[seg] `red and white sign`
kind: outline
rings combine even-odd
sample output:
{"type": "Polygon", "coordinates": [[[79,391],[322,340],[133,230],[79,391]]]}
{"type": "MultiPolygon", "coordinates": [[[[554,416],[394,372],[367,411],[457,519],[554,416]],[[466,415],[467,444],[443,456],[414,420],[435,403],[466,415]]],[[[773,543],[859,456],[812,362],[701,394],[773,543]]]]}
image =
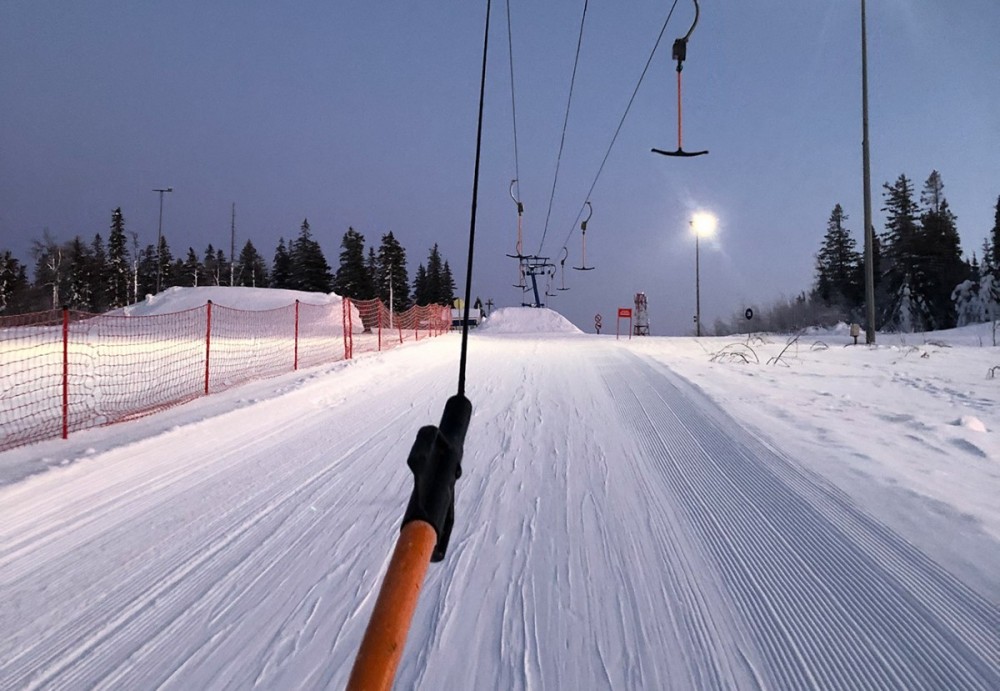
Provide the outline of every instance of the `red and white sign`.
{"type": "Polygon", "coordinates": [[[628,319],[629,323],[628,333],[631,340],[632,332],[632,308],[618,308],[617,314],[618,318],[616,322],[616,341],[620,334],[620,324],[622,319],[628,319]]]}

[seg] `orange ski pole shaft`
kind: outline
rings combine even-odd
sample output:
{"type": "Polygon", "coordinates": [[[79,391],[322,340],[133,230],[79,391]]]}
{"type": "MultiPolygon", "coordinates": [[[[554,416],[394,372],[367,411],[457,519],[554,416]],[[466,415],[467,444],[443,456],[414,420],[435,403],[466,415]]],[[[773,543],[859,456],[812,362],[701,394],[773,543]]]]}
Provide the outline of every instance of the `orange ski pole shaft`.
{"type": "Polygon", "coordinates": [[[352,670],[347,690],[391,690],[397,667],[402,655],[406,638],[431,556],[437,542],[437,534],[433,526],[423,521],[417,520],[403,526],[352,670]]]}
{"type": "Polygon", "coordinates": [[[414,488],[404,514],[400,533],[347,686],[350,691],[369,689],[380,691],[390,689],[402,654],[413,614],[415,610],[428,564],[444,560],[454,521],[454,504],[455,482],[460,477],[464,443],[472,412],[471,402],[461,393],[448,399],[439,425],[420,428],[406,463],[414,475],[414,488]]]}

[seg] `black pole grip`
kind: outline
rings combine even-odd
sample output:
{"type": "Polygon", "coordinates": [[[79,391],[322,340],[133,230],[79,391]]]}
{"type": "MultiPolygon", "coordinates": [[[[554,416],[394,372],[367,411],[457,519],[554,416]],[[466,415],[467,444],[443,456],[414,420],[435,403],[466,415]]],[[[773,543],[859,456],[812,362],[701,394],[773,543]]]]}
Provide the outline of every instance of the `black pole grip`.
{"type": "Polygon", "coordinates": [[[425,426],[419,430],[406,463],[414,475],[414,487],[401,525],[420,519],[430,524],[436,531],[438,540],[431,558],[433,562],[441,561],[445,556],[454,520],[454,494],[455,482],[461,475],[461,463],[466,435],[472,412],[471,402],[463,395],[451,396],[446,403],[439,427],[425,426]]]}

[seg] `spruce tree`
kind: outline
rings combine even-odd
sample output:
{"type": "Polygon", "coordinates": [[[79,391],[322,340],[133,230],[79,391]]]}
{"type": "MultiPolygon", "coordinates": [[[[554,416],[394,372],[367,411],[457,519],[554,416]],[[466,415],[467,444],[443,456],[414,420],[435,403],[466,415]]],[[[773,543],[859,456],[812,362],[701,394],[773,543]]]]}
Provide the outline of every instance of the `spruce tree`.
{"type": "Polygon", "coordinates": [[[856,250],[856,244],[844,222],[849,217],[844,213],[840,204],[836,204],[830,216],[823,244],[817,256],[815,293],[825,305],[854,309],[860,306],[862,299],[862,290],[858,282],[857,266],[861,263],[861,256],[856,250]]]}
{"type": "Polygon", "coordinates": [[[332,290],[333,277],[329,266],[317,241],[313,239],[308,221],[306,218],[300,226],[300,234],[292,244],[290,253],[292,270],[290,282],[295,289],[310,292],[320,292],[327,293],[332,290]]]}
{"type": "Polygon", "coordinates": [[[164,290],[176,284],[173,280],[171,269],[173,262],[173,257],[165,234],[161,234],[159,241],[159,248],[158,259],[160,275],[160,291],[164,290]]]}
{"type": "Polygon", "coordinates": [[[236,270],[236,282],[238,286],[257,287],[268,286],[268,275],[266,263],[250,240],[247,240],[240,254],[236,270]]]}
{"type": "Polygon", "coordinates": [[[427,293],[426,298],[427,304],[442,304],[444,290],[443,283],[443,269],[442,260],[436,242],[431,249],[428,257],[427,270],[427,293]]]}
{"type": "Polygon", "coordinates": [[[918,220],[918,210],[913,198],[912,182],[902,173],[895,183],[883,185],[886,205],[882,210],[887,212],[886,231],[882,238],[882,277],[886,289],[885,323],[905,331],[926,331],[933,321],[927,298],[929,290],[926,265],[921,256],[921,230],[918,220]]]}
{"type": "Polygon", "coordinates": [[[63,285],[63,304],[73,309],[83,311],[93,311],[92,296],[92,286],[96,280],[93,274],[93,261],[89,246],[77,235],[69,242],[64,251],[67,259],[63,285]]]}
{"type": "MultiPolygon", "coordinates": [[[[155,294],[157,278],[156,271],[156,250],[154,244],[148,244],[139,254],[137,270],[138,278],[138,294],[136,298],[137,303],[144,300],[146,296],[155,294]]],[[[182,275],[172,267],[169,278],[170,285],[185,285],[182,275]]]]}
{"type": "Polygon", "coordinates": [[[221,248],[216,250],[215,264],[216,262],[216,285],[228,285],[230,274],[230,263],[227,259],[224,252],[221,248]]]}
{"type": "Polygon", "coordinates": [[[200,285],[219,285],[220,269],[216,250],[210,242],[204,253],[202,264],[201,278],[200,285]]]}
{"type": "MultiPolygon", "coordinates": [[[[990,242],[991,246],[990,259],[993,267],[1000,267],[1000,196],[998,196],[997,202],[995,208],[995,216],[994,225],[990,232],[990,242]]],[[[984,263],[986,263],[986,257],[984,256],[984,263]]]]}
{"type": "Polygon", "coordinates": [[[291,287],[291,258],[285,244],[284,238],[281,237],[277,246],[272,263],[271,280],[271,287],[281,289],[286,289],[291,287]]]}
{"type": "Polygon", "coordinates": [[[206,281],[204,267],[193,248],[189,247],[186,258],[183,263],[183,268],[179,277],[179,285],[190,287],[197,287],[205,285],[206,281]]]}
{"type": "Polygon", "coordinates": [[[451,305],[456,293],[456,285],[448,262],[446,259],[443,264],[441,287],[441,291],[437,304],[451,305]]]}
{"type": "Polygon", "coordinates": [[[360,299],[371,300],[377,298],[376,283],[378,272],[378,260],[374,248],[370,246],[365,262],[367,283],[365,292],[359,297],[360,299]]]}
{"type": "Polygon", "coordinates": [[[334,281],[334,290],[339,296],[355,299],[371,299],[371,279],[365,263],[365,237],[350,226],[342,238],[339,264],[334,281]]]}
{"type": "Polygon", "coordinates": [[[376,291],[379,298],[388,306],[390,299],[390,285],[394,312],[400,312],[410,308],[410,292],[409,281],[406,266],[406,253],[391,231],[382,236],[377,258],[376,291]]]}
{"type": "Polygon", "coordinates": [[[90,246],[92,266],[91,271],[91,306],[93,311],[98,313],[106,311],[108,307],[107,290],[107,285],[104,278],[107,273],[107,257],[101,233],[96,233],[90,246]]]}
{"type": "Polygon", "coordinates": [[[120,207],[113,211],[108,242],[107,259],[107,270],[104,280],[107,286],[107,294],[108,306],[113,309],[125,306],[128,302],[129,286],[131,275],[125,230],[125,220],[120,207]]]}
{"type": "Polygon", "coordinates": [[[995,273],[996,265],[993,259],[993,251],[989,239],[984,239],[982,247],[982,254],[983,258],[980,269],[981,274],[990,274],[995,273]]]}
{"type": "Polygon", "coordinates": [[[952,294],[957,286],[969,277],[969,267],[963,260],[956,220],[943,193],[944,186],[939,173],[933,170],[925,183],[920,199],[924,208],[921,217],[921,230],[918,234],[918,261],[926,278],[925,296],[930,310],[931,322],[927,326],[937,329],[955,327],[955,315],[952,294]]]}
{"type": "Polygon", "coordinates": [[[27,302],[28,282],[25,267],[12,254],[10,250],[4,250],[0,255],[0,315],[18,314],[27,302]]]}
{"type": "Polygon", "coordinates": [[[427,285],[428,281],[427,270],[421,262],[418,266],[414,280],[413,289],[413,295],[415,304],[422,305],[426,305],[432,302],[428,297],[427,285]]]}

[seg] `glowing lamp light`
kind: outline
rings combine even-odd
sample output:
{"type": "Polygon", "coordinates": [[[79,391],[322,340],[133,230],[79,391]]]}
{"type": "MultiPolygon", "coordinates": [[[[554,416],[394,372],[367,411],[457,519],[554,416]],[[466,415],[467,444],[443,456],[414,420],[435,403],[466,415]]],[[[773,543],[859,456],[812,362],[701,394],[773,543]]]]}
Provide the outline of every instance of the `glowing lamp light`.
{"type": "Polygon", "coordinates": [[[717,220],[715,216],[706,212],[699,212],[694,215],[690,223],[697,237],[707,237],[713,235],[717,227],[717,220]]]}

